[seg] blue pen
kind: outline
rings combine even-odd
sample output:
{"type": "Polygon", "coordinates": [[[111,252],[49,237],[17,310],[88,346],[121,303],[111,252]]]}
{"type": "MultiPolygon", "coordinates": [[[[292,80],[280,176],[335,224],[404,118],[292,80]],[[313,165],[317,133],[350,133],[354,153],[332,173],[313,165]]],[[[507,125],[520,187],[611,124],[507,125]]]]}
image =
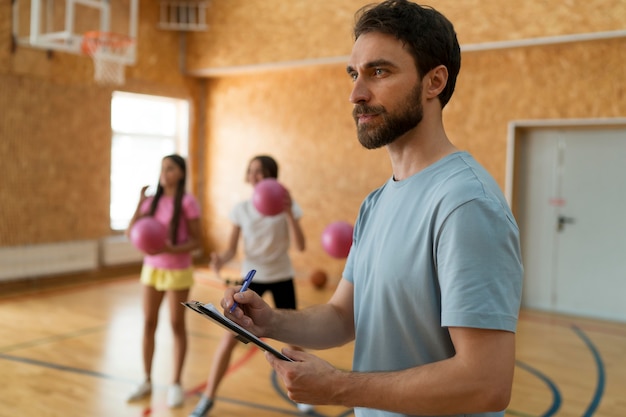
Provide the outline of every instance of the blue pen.
{"type": "MultiPolygon", "coordinates": [[[[239,292],[243,292],[247,290],[256,272],[257,271],[253,269],[248,272],[248,273],[244,279],[242,287],[239,292]]],[[[236,301],[231,307],[229,311],[231,312],[229,313],[233,313],[238,304],[236,301]]]]}

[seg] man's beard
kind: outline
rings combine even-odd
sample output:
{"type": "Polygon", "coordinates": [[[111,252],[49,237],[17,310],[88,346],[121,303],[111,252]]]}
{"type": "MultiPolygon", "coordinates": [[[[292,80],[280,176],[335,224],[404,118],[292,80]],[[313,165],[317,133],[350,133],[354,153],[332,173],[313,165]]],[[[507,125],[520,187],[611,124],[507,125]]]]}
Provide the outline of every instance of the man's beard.
{"type": "Polygon", "coordinates": [[[366,149],[376,149],[387,145],[395,141],[396,139],[417,126],[421,121],[423,117],[423,107],[421,101],[422,84],[418,83],[409,93],[404,104],[404,110],[397,114],[388,113],[386,109],[382,106],[355,105],[353,112],[353,116],[357,125],[357,133],[359,141],[366,149]],[[383,120],[376,126],[371,126],[372,122],[359,125],[358,116],[364,114],[374,114],[379,116],[383,120]]]}

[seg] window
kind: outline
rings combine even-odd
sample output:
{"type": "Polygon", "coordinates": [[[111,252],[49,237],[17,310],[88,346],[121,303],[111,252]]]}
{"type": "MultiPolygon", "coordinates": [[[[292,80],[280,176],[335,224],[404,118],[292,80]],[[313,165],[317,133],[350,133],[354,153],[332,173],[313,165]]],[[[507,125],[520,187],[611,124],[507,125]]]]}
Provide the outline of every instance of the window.
{"type": "Polygon", "coordinates": [[[168,154],[177,153],[184,157],[188,156],[188,137],[189,107],[185,100],[120,92],[114,92],[111,107],[112,144],[111,155],[111,183],[110,222],[112,230],[125,230],[136,208],[141,188],[145,185],[151,186],[148,192],[156,190],[162,158],[168,154]]]}

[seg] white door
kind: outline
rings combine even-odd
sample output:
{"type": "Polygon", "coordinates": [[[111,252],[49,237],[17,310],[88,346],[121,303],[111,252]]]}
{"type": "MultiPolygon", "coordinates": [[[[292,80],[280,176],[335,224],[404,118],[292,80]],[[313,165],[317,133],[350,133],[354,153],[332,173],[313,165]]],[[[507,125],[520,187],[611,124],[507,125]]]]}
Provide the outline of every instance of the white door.
{"type": "Polygon", "coordinates": [[[541,128],[529,131],[520,138],[516,158],[517,171],[514,188],[514,202],[520,226],[525,272],[523,303],[525,307],[605,319],[626,321],[626,128],[562,129],[541,128]]]}

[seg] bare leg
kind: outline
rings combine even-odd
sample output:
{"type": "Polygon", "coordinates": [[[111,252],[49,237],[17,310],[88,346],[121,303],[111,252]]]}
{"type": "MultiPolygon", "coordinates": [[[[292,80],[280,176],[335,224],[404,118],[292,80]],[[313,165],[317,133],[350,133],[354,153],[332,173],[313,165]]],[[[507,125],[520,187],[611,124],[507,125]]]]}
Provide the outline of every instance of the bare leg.
{"type": "Polygon", "coordinates": [[[220,384],[228,368],[230,361],[232,352],[237,343],[237,340],[233,334],[229,332],[223,333],[223,335],[213,358],[207,383],[204,393],[207,397],[213,399],[220,384]]]}
{"type": "Polygon", "coordinates": [[[189,293],[189,289],[183,290],[172,290],[168,291],[168,302],[170,313],[170,322],[174,339],[174,373],[173,384],[180,384],[182,372],[187,350],[187,336],[185,316],[185,307],[181,305],[182,302],[187,301],[189,293]]]}
{"type": "Polygon", "coordinates": [[[143,285],[143,308],[144,318],[143,341],[143,362],[146,382],[151,382],[151,371],[155,345],[155,333],[158,321],[158,317],[159,309],[164,293],[155,289],[154,287],[143,285]]]}

